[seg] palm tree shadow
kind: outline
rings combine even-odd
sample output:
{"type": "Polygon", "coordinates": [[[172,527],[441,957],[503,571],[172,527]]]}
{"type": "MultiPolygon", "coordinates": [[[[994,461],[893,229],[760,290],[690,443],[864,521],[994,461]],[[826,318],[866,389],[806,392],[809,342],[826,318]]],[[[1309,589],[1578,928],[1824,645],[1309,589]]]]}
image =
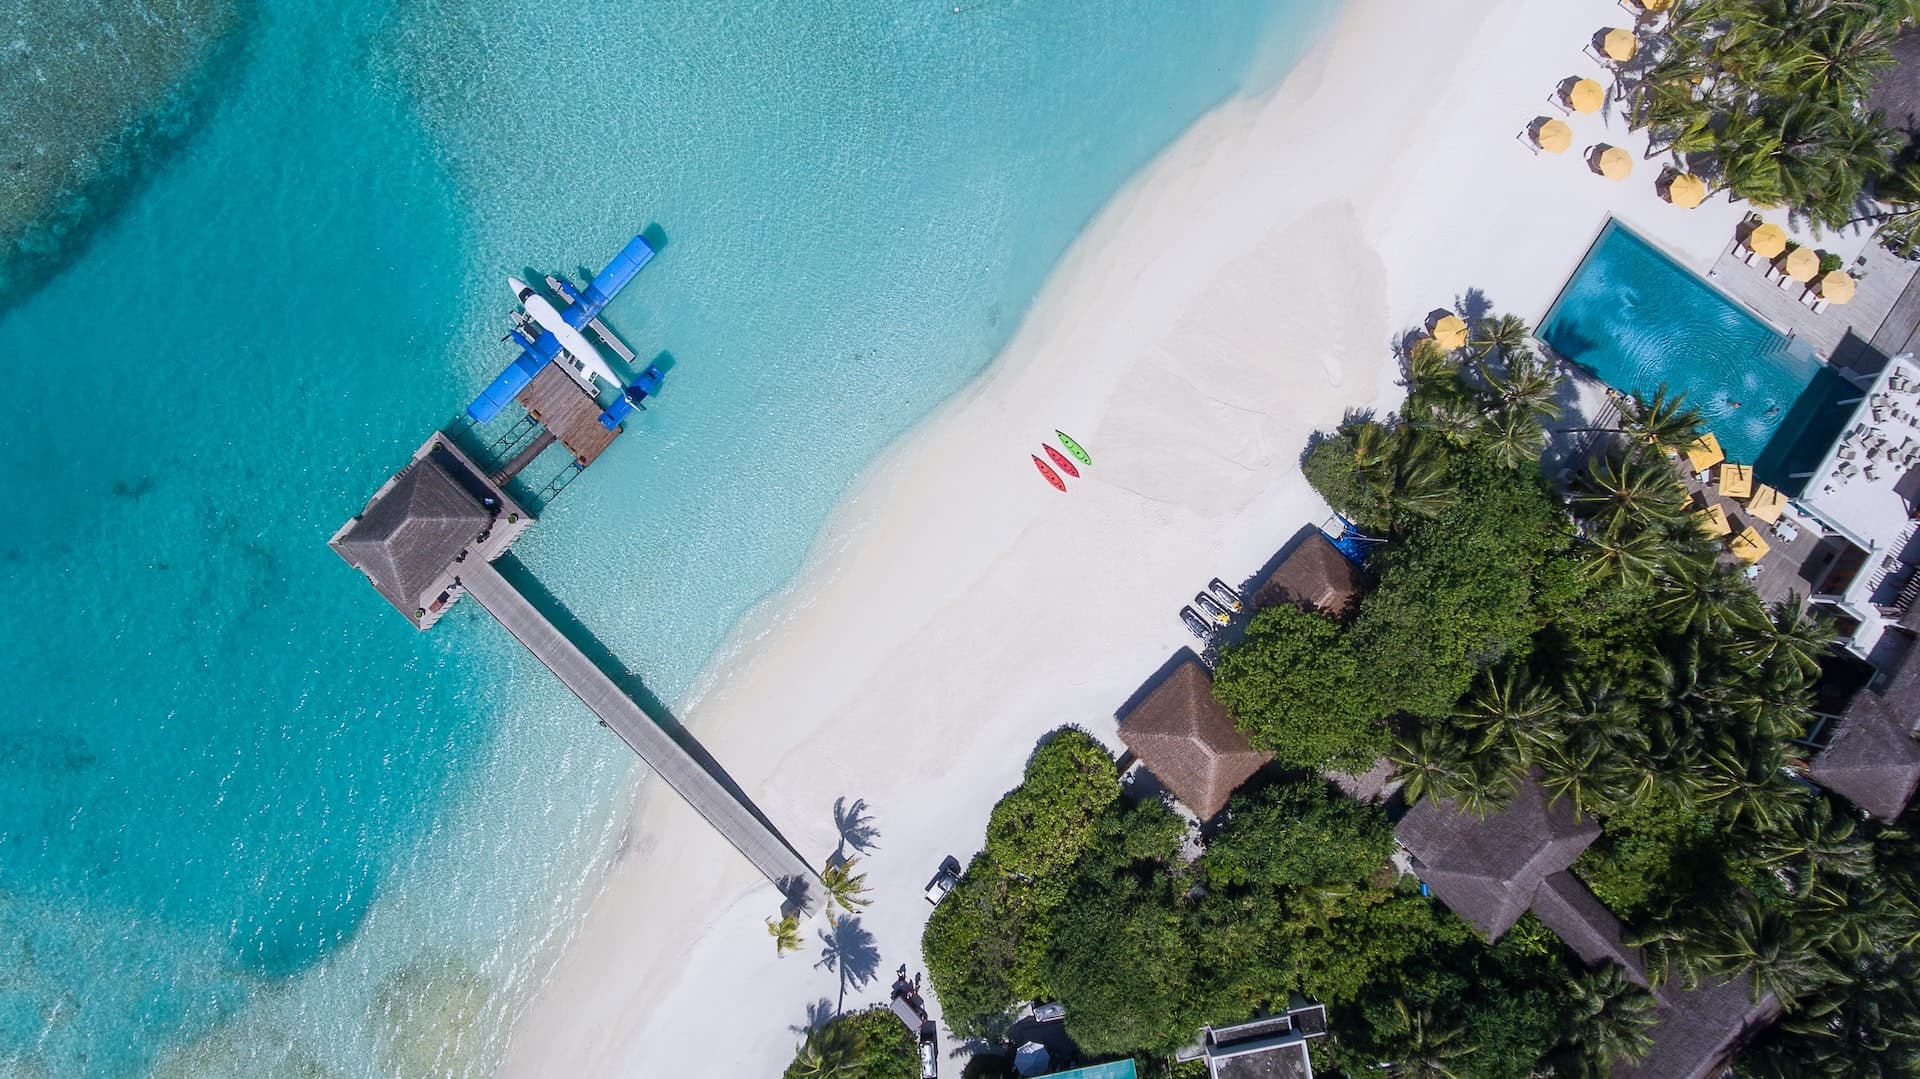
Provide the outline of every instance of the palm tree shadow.
{"type": "Polygon", "coordinates": [[[827,998],[821,997],[807,1005],[805,1023],[798,1025],[790,1025],[789,1030],[795,1034],[804,1037],[810,1032],[824,1027],[835,1015],[833,1002],[827,998]]]}
{"type": "Polygon", "coordinates": [[[817,932],[822,943],[821,957],[814,966],[835,971],[839,978],[839,997],[835,1009],[836,1015],[843,1007],[848,988],[858,991],[874,980],[878,972],[879,956],[874,936],[861,925],[859,916],[842,916],[817,932]]]}
{"type": "Polygon", "coordinates": [[[828,864],[842,864],[848,859],[848,847],[860,854],[866,854],[877,848],[877,840],[881,833],[873,823],[865,799],[855,799],[849,806],[845,796],[836,798],[833,808],[834,824],[839,837],[839,843],[828,864]]]}

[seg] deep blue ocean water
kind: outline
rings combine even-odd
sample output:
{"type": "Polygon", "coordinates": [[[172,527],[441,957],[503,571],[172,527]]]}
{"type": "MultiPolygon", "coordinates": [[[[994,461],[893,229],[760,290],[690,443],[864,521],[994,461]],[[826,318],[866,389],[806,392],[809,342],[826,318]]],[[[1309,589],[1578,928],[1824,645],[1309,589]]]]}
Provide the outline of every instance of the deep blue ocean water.
{"type": "Polygon", "coordinates": [[[324,546],[333,529],[502,363],[507,273],[595,266],[649,224],[668,245],[605,317],[641,352],[675,357],[667,393],[550,509],[518,554],[665,701],[684,693],[738,616],[792,575],[834,501],[868,460],[992,359],[1076,230],[1123,181],[1213,103],[1276,79],[1322,27],[1338,0],[1220,0],[1214,4],[866,1],[741,8],[692,1],[515,6],[490,0],[347,0],[330,6],[267,2],[240,20],[239,61],[199,74],[211,108],[188,137],[152,162],[61,271],[0,316],[12,357],[0,417],[8,522],[0,540],[0,967],[0,1075],[485,1073],[616,836],[630,755],[471,604],[419,635],[324,546]]]}

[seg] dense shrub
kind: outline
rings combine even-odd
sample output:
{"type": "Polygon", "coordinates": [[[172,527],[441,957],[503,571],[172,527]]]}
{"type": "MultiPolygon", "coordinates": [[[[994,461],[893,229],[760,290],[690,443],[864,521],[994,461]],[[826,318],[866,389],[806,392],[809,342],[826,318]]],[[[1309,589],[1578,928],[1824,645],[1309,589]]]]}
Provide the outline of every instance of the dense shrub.
{"type": "Polygon", "coordinates": [[[1286,603],[1260,611],[1251,621],[1242,640],[1224,650],[1216,667],[1213,688],[1216,696],[1255,745],[1284,763],[1301,768],[1363,771],[1384,752],[1389,740],[1368,686],[1358,678],[1355,655],[1347,638],[1333,621],[1286,603]]]}

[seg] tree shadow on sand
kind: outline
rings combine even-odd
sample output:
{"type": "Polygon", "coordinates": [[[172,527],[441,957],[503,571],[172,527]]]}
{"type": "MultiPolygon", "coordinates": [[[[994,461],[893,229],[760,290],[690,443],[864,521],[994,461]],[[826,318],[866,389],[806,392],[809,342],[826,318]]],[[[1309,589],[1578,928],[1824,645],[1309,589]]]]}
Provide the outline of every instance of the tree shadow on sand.
{"type": "Polygon", "coordinates": [[[807,1005],[805,1023],[788,1027],[791,1032],[804,1038],[810,1032],[821,1028],[834,1018],[835,1012],[833,1002],[827,998],[821,997],[807,1005]]]}
{"type": "Polygon", "coordinates": [[[835,1008],[836,1015],[843,1007],[848,988],[858,991],[874,980],[877,974],[879,958],[874,936],[862,926],[858,916],[843,916],[818,932],[823,946],[821,956],[814,966],[835,971],[839,978],[839,996],[835,1008]]]}
{"type": "Polygon", "coordinates": [[[861,854],[866,854],[877,848],[877,840],[881,833],[874,824],[864,799],[856,799],[849,805],[843,795],[835,800],[833,808],[834,823],[840,841],[829,864],[843,864],[848,858],[848,848],[861,854]]]}

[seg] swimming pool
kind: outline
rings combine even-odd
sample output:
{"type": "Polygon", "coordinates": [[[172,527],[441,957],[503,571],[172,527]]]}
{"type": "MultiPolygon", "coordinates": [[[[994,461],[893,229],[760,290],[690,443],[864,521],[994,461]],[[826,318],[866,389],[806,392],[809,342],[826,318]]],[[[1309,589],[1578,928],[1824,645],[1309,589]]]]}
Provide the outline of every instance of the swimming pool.
{"type": "Polygon", "coordinates": [[[1664,384],[1700,411],[1730,460],[1749,463],[1780,457],[1781,446],[1767,454],[1769,443],[1795,441],[1804,425],[1795,406],[1822,368],[1807,347],[1777,332],[1617,221],[1610,220],[1537,329],[1537,336],[1559,354],[1619,390],[1650,397],[1664,384]]]}

